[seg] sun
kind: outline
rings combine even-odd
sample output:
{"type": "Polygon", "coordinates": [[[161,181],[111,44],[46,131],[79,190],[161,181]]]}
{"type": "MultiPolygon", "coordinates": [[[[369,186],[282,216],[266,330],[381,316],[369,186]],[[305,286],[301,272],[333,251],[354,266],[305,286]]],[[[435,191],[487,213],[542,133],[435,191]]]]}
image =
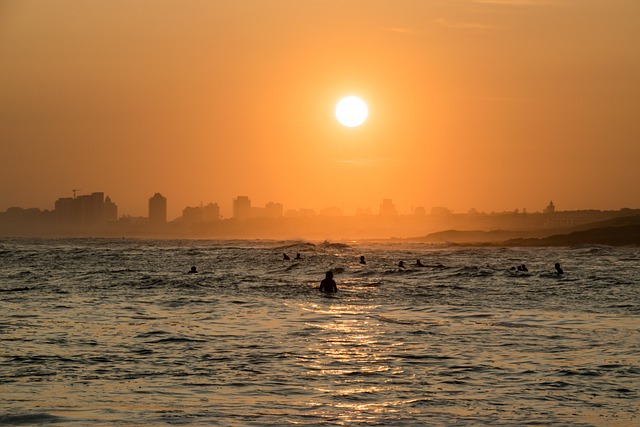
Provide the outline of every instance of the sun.
{"type": "Polygon", "coordinates": [[[336,106],[335,113],[337,119],[343,126],[350,127],[356,127],[361,125],[366,121],[368,114],[368,108],[366,103],[361,98],[354,96],[348,96],[341,99],[336,106]]]}

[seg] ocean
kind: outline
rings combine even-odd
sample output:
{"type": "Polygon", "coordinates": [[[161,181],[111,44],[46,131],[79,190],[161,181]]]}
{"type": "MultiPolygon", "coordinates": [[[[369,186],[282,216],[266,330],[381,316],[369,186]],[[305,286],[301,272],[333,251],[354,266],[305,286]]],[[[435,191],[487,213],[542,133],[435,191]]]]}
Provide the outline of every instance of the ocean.
{"type": "Polygon", "coordinates": [[[330,242],[95,239],[0,239],[0,425],[127,426],[283,426],[640,426],[640,247],[594,246],[551,248],[463,247],[395,242],[330,242]],[[336,294],[321,294],[317,286],[330,269],[339,288],[336,294]],[[556,274],[554,263],[560,263],[565,274],[556,274]],[[525,263],[527,272],[514,269],[525,263]],[[198,273],[187,274],[192,265],[198,273]]]}

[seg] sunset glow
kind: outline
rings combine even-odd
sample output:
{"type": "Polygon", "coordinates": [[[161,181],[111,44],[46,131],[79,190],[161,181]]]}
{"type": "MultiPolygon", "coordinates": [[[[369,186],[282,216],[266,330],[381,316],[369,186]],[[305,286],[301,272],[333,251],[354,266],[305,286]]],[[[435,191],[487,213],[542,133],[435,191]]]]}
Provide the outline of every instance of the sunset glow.
{"type": "Polygon", "coordinates": [[[638,160],[640,156],[640,84],[639,2],[635,0],[533,1],[501,1],[449,0],[363,3],[358,1],[198,2],[193,4],[164,0],[150,2],[8,1],[0,9],[0,183],[0,212],[14,206],[53,209],[56,198],[102,191],[118,204],[120,215],[145,216],[148,198],[158,191],[167,197],[168,221],[181,217],[184,207],[218,202],[223,218],[232,216],[232,199],[247,194],[256,207],[275,201],[290,210],[338,207],[348,216],[367,209],[376,214],[383,199],[392,199],[401,215],[444,206],[454,212],[540,211],[553,199],[560,209],[614,209],[640,207],[638,160]],[[369,107],[369,117],[361,109],[345,122],[335,104],[347,95],[360,96],[369,107]]]}

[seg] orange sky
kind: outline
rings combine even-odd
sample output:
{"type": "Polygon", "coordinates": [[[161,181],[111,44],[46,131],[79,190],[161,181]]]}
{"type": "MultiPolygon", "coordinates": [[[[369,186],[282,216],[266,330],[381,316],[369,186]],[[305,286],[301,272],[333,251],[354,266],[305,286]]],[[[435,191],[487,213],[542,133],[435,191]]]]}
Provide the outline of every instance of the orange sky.
{"type": "Polygon", "coordinates": [[[12,206],[52,208],[57,197],[103,190],[119,207],[119,214],[147,216],[147,199],[158,191],[168,198],[170,220],[180,215],[184,207],[217,202],[228,217],[234,196],[247,195],[257,207],[271,201],[283,203],[284,209],[342,207],[347,215],[370,206],[375,214],[383,198],[392,198],[401,213],[410,213],[412,206],[445,206],[457,212],[514,210],[541,211],[552,199],[559,210],[640,208],[640,181],[640,0],[214,0],[93,1],[5,0],[0,3],[0,212],[12,206]],[[360,95],[369,104],[369,120],[359,128],[344,128],[334,119],[334,106],[342,96],[360,95]]]}

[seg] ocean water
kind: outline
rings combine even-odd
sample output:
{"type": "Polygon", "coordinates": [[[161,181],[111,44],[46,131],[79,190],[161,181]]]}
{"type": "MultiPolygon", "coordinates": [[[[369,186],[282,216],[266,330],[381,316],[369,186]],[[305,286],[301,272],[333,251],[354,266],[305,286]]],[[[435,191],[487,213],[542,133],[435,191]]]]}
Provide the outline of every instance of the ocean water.
{"type": "Polygon", "coordinates": [[[640,426],[640,247],[507,248],[453,247],[398,243],[322,243],[255,241],[174,241],[83,239],[64,240],[0,239],[0,425],[129,426],[260,426],[265,425],[416,426],[640,426]],[[327,269],[334,271],[339,291],[329,296],[316,290],[327,269]],[[561,262],[565,274],[554,274],[554,262],[561,262]],[[530,271],[523,273],[511,268],[524,263],[530,271]],[[366,256],[367,265],[358,264],[360,255],[366,256]],[[193,264],[199,273],[186,274],[193,264]],[[415,267],[417,258],[428,267],[415,267]]]}

